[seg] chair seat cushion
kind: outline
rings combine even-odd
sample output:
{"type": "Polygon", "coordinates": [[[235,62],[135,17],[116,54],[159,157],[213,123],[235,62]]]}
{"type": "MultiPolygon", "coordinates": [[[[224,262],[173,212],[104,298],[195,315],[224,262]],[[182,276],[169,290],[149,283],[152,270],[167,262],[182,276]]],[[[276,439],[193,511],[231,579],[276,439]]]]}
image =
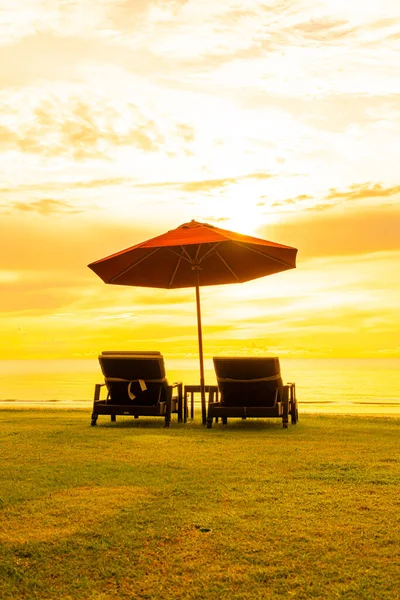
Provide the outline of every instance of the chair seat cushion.
{"type": "Polygon", "coordinates": [[[252,406],[226,406],[219,402],[220,403],[213,403],[209,404],[208,413],[209,417],[234,417],[238,418],[245,417],[261,417],[268,418],[281,417],[283,414],[283,405],[279,403],[272,407],[252,406]]]}
{"type": "Polygon", "coordinates": [[[144,416],[165,416],[166,412],[166,402],[161,402],[155,406],[148,406],[128,404],[115,404],[108,401],[101,400],[94,403],[96,413],[100,415],[121,415],[144,416]]]}

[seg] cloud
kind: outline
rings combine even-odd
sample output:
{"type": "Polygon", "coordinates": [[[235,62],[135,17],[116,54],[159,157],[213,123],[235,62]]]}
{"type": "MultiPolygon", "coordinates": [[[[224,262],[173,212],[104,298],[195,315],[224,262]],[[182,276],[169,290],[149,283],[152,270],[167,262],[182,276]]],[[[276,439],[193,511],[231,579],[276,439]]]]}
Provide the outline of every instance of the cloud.
{"type": "Polygon", "coordinates": [[[299,23],[291,28],[286,30],[289,35],[299,36],[309,42],[311,41],[329,43],[330,42],[335,42],[339,39],[351,36],[356,30],[347,21],[339,20],[332,20],[328,17],[321,19],[313,19],[299,23]]]}
{"type": "Polygon", "coordinates": [[[121,2],[114,3],[113,9],[110,12],[112,21],[119,29],[124,30],[131,27],[137,27],[138,23],[138,19],[141,20],[148,16],[152,8],[158,9],[169,15],[171,17],[177,14],[182,7],[190,1],[188,0],[124,0],[121,2]]]}
{"type": "Polygon", "coordinates": [[[66,282],[61,286],[56,286],[54,282],[45,282],[40,279],[35,282],[27,282],[12,286],[0,286],[1,292],[0,311],[8,315],[14,313],[23,313],[24,316],[31,315],[45,315],[53,311],[63,309],[67,307],[72,303],[77,301],[82,293],[82,288],[69,289],[70,287],[66,282]]]}
{"type": "Polygon", "coordinates": [[[369,210],[359,211],[344,211],[338,214],[319,212],[313,214],[310,212],[294,214],[281,225],[274,225],[260,228],[259,232],[262,236],[277,242],[297,247],[299,251],[298,260],[300,262],[308,257],[358,255],[379,252],[400,250],[400,206],[392,206],[385,209],[375,207],[369,210]]]}
{"type": "Polygon", "coordinates": [[[353,184],[348,191],[340,192],[335,188],[331,188],[326,198],[328,200],[345,200],[350,201],[355,200],[359,200],[376,197],[377,198],[389,197],[400,194],[400,185],[385,188],[379,183],[375,184],[369,183],[363,184],[353,184]]]}
{"type": "Polygon", "coordinates": [[[179,136],[181,136],[185,142],[190,142],[194,141],[195,137],[195,132],[194,128],[186,124],[181,123],[176,126],[176,128],[179,136]]]}
{"type": "Polygon", "coordinates": [[[5,194],[16,193],[28,191],[57,191],[69,189],[86,189],[106,187],[117,186],[133,182],[132,178],[122,177],[111,177],[109,178],[78,181],[44,181],[40,183],[18,184],[0,188],[0,193],[5,194]]]}
{"type": "MultiPolygon", "coordinates": [[[[293,198],[289,198],[275,201],[275,202],[270,206],[275,207],[300,204],[303,202],[314,199],[313,198],[313,197],[307,194],[302,194],[293,198]]],[[[261,203],[258,205],[265,205],[265,203],[261,203]]]]}
{"type": "Polygon", "coordinates": [[[6,226],[2,228],[0,239],[0,270],[22,271],[61,272],[68,277],[73,272],[75,277],[77,270],[89,280],[93,277],[86,265],[104,256],[108,256],[122,248],[127,248],[157,234],[157,226],[152,228],[152,224],[124,221],[119,223],[110,219],[103,222],[93,219],[93,215],[85,212],[72,219],[63,218],[45,219],[32,219],[31,211],[18,211],[6,217],[6,226]]]}
{"type": "Polygon", "coordinates": [[[207,191],[226,187],[230,185],[236,184],[244,180],[262,180],[272,178],[275,175],[261,172],[257,172],[235,177],[205,180],[191,181],[162,181],[138,183],[133,178],[127,177],[110,177],[97,179],[57,181],[45,181],[38,183],[17,184],[13,186],[5,186],[0,188],[0,193],[9,195],[20,194],[28,191],[45,192],[57,192],[76,189],[95,189],[105,187],[122,186],[127,185],[133,188],[148,189],[150,190],[156,188],[163,189],[179,189],[186,192],[207,191]]]}
{"type": "Polygon", "coordinates": [[[276,176],[272,174],[261,172],[255,172],[247,174],[231,177],[189,181],[163,181],[138,183],[132,182],[132,187],[141,188],[172,188],[179,189],[185,192],[196,192],[201,191],[206,192],[224,188],[228,186],[237,184],[244,180],[263,180],[276,176]]]}
{"type": "Polygon", "coordinates": [[[179,186],[183,191],[190,192],[196,192],[201,191],[206,192],[225,187],[229,185],[237,183],[238,179],[236,178],[225,178],[223,179],[219,179],[205,180],[195,181],[184,183],[179,184],[179,186]]]}
{"type": "Polygon", "coordinates": [[[379,19],[373,22],[369,25],[369,28],[374,30],[377,29],[383,29],[388,27],[397,26],[400,24],[400,18],[398,17],[384,17],[386,18],[379,19]]]}
{"type": "Polygon", "coordinates": [[[21,211],[28,212],[35,212],[41,215],[46,216],[56,214],[77,214],[84,211],[77,209],[71,205],[65,202],[51,199],[44,199],[28,203],[20,202],[14,203],[13,208],[21,211]]]}
{"type": "Polygon", "coordinates": [[[23,120],[13,127],[0,122],[0,147],[3,151],[12,150],[49,156],[69,155],[77,160],[108,157],[113,150],[120,146],[131,146],[145,152],[156,152],[164,140],[154,121],[142,115],[139,109],[131,104],[124,106],[126,112],[123,121],[117,109],[108,102],[100,99],[84,101],[73,97],[60,101],[53,97],[37,104],[23,120]]]}
{"type": "Polygon", "coordinates": [[[0,48],[0,63],[2,67],[0,73],[0,84],[4,85],[21,86],[31,84],[36,81],[53,80],[60,81],[73,77],[77,65],[87,62],[97,56],[97,60],[106,59],[105,44],[99,40],[74,36],[67,37],[47,32],[39,32],[7,45],[0,48]]]}
{"type": "Polygon", "coordinates": [[[236,184],[243,180],[255,179],[257,180],[268,179],[274,176],[272,174],[260,172],[256,172],[250,174],[229,178],[202,180],[178,184],[181,189],[188,192],[207,191],[211,191],[219,188],[223,188],[229,185],[236,184]]]}
{"type": "MultiPolygon", "coordinates": [[[[328,210],[349,203],[375,198],[382,198],[400,195],[400,186],[383,187],[381,183],[364,183],[362,184],[354,184],[344,191],[340,191],[335,188],[330,188],[329,192],[323,198],[324,202],[314,203],[308,202],[314,200],[314,197],[308,194],[302,194],[295,197],[278,200],[273,203],[271,207],[299,206],[304,211],[308,211],[315,212],[328,210]]],[[[380,203],[382,209],[386,208],[380,203]]],[[[259,203],[262,205],[267,203],[259,203]]]]}
{"type": "Polygon", "coordinates": [[[203,222],[212,222],[219,223],[229,221],[231,220],[227,217],[221,217],[209,216],[205,216],[201,218],[203,222]]]}

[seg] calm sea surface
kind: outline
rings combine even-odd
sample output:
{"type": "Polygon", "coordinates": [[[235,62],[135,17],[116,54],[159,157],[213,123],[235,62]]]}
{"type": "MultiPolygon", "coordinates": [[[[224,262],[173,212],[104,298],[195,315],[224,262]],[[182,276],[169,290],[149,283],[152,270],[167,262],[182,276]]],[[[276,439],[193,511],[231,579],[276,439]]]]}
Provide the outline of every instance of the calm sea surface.
{"type": "MultiPolygon", "coordinates": [[[[392,359],[281,359],[281,368],[284,381],[296,382],[300,410],[304,412],[321,412],[340,413],[400,415],[400,358],[392,359]]],[[[90,407],[93,400],[94,383],[103,383],[101,371],[96,360],[49,360],[45,361],[27,360],[0,360],[0,407],[16,406],[90,407]]],[[[169,359],[165,358],[169,382],[179,380],[186,384],[198,383],[198,359],[169,359]]],[[[212,384],[216,383],[211,359],[207,360],[205,366],[206,383],[212,384]]]]}

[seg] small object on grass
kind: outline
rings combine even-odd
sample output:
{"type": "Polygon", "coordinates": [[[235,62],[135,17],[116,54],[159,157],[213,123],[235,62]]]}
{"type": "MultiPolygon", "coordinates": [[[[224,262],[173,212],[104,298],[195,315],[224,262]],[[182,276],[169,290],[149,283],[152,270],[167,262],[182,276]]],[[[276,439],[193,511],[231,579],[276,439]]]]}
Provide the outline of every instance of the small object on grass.
{"type": "Polygon", "coordinates": [[[204,533],[206,533],[213,531],[209,528],[204,527],[200,525],[196,525],[196,524],[193,526],[201,532],[204,533]]]}

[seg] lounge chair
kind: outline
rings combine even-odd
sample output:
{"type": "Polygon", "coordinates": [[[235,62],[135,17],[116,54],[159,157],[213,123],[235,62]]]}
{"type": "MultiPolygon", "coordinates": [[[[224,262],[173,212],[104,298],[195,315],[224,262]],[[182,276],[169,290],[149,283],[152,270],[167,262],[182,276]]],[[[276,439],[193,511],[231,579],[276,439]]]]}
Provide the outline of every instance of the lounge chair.
{"type": "Polygon", "coordinates": [[[215,357],[213,361],[217,378],[220,401],[214,401],[213,390],[209,394],[207,421],[207,427],[211,429],[213,420],[222,417],[222,422],[226,425],[228,417],[244,419],[248,417],[273,418],[281,418],[284,428],[288,428],[288,416],[291,415],[291,423],[295,424],[298,420],[298,412],[295,388],[295,384],[291,383],[284,385],[281,377],[279,359],[275,357],[215,357]]]}
{"type": "Polygon", "coordinates": [[[159,352],[141,351],[143,352],[108,351],[102,353],[99,357],[99,362],[104,376],[105,384],[95,384],[93,410],[90,425],[95,426],[99,415],[111,415],[111,421],[115,421],[117,415],[148,416],[164,417],[166,428],[170,425],[171,413],[178,413],[178,421],[182,421],[183,409],[183,386],[180,381],[169,385],[166,378],[164,359],[159,352]],[[104,385],[107,389],[107,400],[100,400],[101,389],[104,385]]]}

